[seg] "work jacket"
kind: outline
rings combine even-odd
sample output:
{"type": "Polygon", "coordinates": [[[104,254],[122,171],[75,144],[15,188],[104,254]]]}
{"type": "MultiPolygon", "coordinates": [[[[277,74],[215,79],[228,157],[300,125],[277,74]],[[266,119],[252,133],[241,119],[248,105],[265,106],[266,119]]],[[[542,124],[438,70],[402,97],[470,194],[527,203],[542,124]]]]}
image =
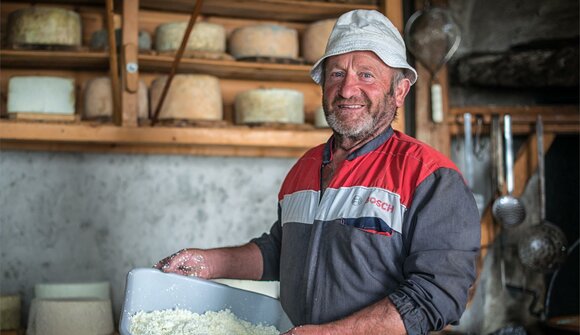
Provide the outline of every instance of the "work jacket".
{"type": "Polygon", "coordinates": [[[284,180],[279,193],[278,219],[267,234],[253,240],[260,248],[264,262],[263,280],[280,280],[280,302],[294,325],[324,323],[345,317],[388,296],[400,312],[408,334],[424,334],[458,321],[466,305],[468,289],[475,279],[475,260],[480,244],[479,214],[473,196],[455,165],[446,157],[415,139],[390,128],[348,156],[334,175],[325,191],[321,193],[321,169],[332,160],[332,136],[328,142],[310,150],[296,162],[284,180]]]}

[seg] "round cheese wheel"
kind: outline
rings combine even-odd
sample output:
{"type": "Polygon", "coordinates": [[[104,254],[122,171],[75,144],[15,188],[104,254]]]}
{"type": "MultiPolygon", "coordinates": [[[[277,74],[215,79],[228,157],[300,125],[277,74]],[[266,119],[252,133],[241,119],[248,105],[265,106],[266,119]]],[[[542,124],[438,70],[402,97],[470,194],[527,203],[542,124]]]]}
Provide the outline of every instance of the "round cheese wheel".
{"type": "MultiPolygon", "coordinates": [[[[158,117],[161,121],[162,119],[205,120],[222,120],[223,116],[223,107],[221,91],[218,78],[213,76],[204,75],[179,74],[174,76],[170,87],[158,117]]],[[[168,77],[162,76],[157,78],[152,82],[150,90],[151,105],[152,114],[155,111],[160,100],[162,92],[168,77]]]]}
{"type": "Polygon", "coordinates": [[[114,330],[113,315],[112,305],[110,299],[33,299],[31,303],[27,330],[27,334],[32,335],[81,335],[104,334],[113,334],[114,330]]]}
{"type": "MultiPolygon", "coordinates": [[[[104,118],[110,118],[113,114],[113,101],[111,85],[111,81],[109,77],[96,77],[89,80],[86,84],[84,96],[84,103],[83,118],[87,119],[104,118]]],[[[140,80],[138,90],[138,119],[147,119],[149,115],[149,111],[148,92],[146,84],[140,80]]]]}
{"type": "Polygon", "coordinates": [[[76,12],[60,8],[38,7],[29,7],[14,11],[9,14],[7,22],[8,34],[7,40],[9,46],[22,45],[80,46],[81,44],[81,21],[80,16],[76,12]]]}
{"type": "Polygon", "coordinates": [[[309,25],[305,31],[302,38],[302,55],[305,60],[310,63],[314,63],[324,55],[325,50],[329,36],[335,24],[336,19],[328,19],[324,20],[318,21],[309,25]]]}
{"type": "Polygon", "coordinates": [[[75,114],[75,80],[71,78],[44,76],[14,76],[9,79],[7,109],[8,113],[43,113],[48,114],[71,115],[75,114]]]}
{"type": "MultiPolygon", "coordinates": [[[[193,28],[187,43],[186,50],[206,51],[215,52],[225,52],[226,48],[226,34],[225,29],[222,25],[205,22],[197,22],[193,28]]],[[[188,22],[172,22],[159,25],[156,29],[155,34],[155,47],[158,52],[176,51],[180,47],[188,22]]]]}
{"type": "Polygon", "coordinates": [[[235,29],[231,34],[229,40],[229,51],[235,58],[256,57],[288,58],[293,59],[298,58],[298,34],[296,30],[277,25],[253,25],[235,29]]]}
{"type": "Polygon", "coordinates": [[[264,123],[291,123],[300,124],[304,123],[304,97],[302,92],[288,89],[256,89],[238,93],[235,98],[235,105],[236,123],[241,124],[264,123]]]}
{"type": "Polygon", "coordinates": [[[315,112],[315,118],[314,123],[315,127],[320,128],[328,128],[329,126],[327,122],[323,107],[319,107],[315,112]]]}
{"type": "Polygon", "coordinates": [[[20,317],[21,299],[19,295],[4,295],[0,297],[0,330],[14,330],[20,328],[20,317]]]}

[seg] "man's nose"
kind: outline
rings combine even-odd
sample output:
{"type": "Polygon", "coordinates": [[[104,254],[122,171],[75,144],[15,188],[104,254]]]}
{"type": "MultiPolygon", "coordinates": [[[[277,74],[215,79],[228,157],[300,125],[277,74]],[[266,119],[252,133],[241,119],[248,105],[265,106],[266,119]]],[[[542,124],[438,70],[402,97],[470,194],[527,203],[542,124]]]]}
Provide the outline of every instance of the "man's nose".
{"type": "Polygon", "coordinates": [[[339,90],[339,94],[340,94],[342,98],[348,99],[352,97],[357,95],[359,90],[358,81],[356,74],[351,73],[347,73],[341,83],[339,90]]]}

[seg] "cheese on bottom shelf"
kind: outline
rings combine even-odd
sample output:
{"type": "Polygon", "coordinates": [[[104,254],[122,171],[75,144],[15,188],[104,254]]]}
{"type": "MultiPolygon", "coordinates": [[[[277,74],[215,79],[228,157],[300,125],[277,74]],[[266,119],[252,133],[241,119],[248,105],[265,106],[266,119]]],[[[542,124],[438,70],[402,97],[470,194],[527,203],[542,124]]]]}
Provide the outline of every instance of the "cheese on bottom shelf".
{"type": "Polygon", "coordinates": [[[235,58],[256,57],[266,57],[298,59],[298,34],[296,30],[277,25],[271,25],[263,24],[238,28],[232,32],[229,38],[229,51],[235,58]]]}
{"type": "Polygon", "coordinates": [[[287,123],[300,124],[304,123],[304,96],[302,92],[289,89],[255,89],[239,93],[235,98],[235,105],[236,123],[241,124],[264,123],[287,123]]]}
{"type": "MultiPolygon", "coordinates": [[[[191,50],[217,52],[225,52],[226,48],[226,36],[225,29],[222,25],[205,22],[197,22],[194,26],[192,30],[187,43],[186,50],[191,50]]],[[[158,52],[165,52],[178,50],[181,44],[188,22],[172,22],[159,25],[156,29],[155,34],[155,47],[158,52]]]]}
{"type": "MultiPolygon", "coordinates": [[[[109,77],[97,77],[89,80],[86,84],[84,99],[84,107],[83,116],[85,119],[106,118],[112,117],[113,111],[113,99],[112,94],[111,81],[109,77]]],[[[140,80],[138,90],[138,119],[147,119],[149,114],[148,91],[145,83],[140,80]]]]}
{"type": "MultiPolygon", "coordinates": [[[[223,107],[221,91],[218,78],[213,76],[203,75],[178,74],[174,76],[171,85],[159,114],[159,119],[190,120],[208,120],[213,121],[222,120],[223,116],[223,107]]],[[[155,111],[160,100],[162,92],[168,77],[162,76],[155,79],[150,86],[151,110],[155,111]]]]}
{"type": "Polygon", "coordinates": [[[9,79],[8,89],[7,113],[34,113],[49,114],[72,115],[75,113],[75,82],[73,78],[56,77],[46,76],[14,76],[9,79]]]}
{"type": "Polygon", "coordinates": [[[110,299],[74,299],[33,299],[31,303],[27,329],[27,335],[83,335],[106,334],[113,334],[114,330],[113,313],[112,307],[110,299]]]}

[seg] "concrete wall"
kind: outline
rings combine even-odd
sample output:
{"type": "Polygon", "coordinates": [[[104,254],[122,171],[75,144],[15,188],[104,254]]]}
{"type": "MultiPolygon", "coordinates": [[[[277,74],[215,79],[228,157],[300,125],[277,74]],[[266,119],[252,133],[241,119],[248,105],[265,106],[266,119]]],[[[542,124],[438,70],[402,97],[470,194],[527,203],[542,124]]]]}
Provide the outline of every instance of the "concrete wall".
{"type": "Polygon", "coordinates": [[[295,159],[260,159],[180,156],[160,156],[14,152],[1,152],[0,157],[0,289],[3,294],[21,293],[23,300],[23,318],[27,315],[35,284],[46,282],[78,282],[107,280],[111,283],[115,317],[118,318],[123,298],[126,273],[136,267],[149,267],[162,258],[184,247],[213,247],[240,244],[268,230],[276,215],[278,188],[295,159]]]}

